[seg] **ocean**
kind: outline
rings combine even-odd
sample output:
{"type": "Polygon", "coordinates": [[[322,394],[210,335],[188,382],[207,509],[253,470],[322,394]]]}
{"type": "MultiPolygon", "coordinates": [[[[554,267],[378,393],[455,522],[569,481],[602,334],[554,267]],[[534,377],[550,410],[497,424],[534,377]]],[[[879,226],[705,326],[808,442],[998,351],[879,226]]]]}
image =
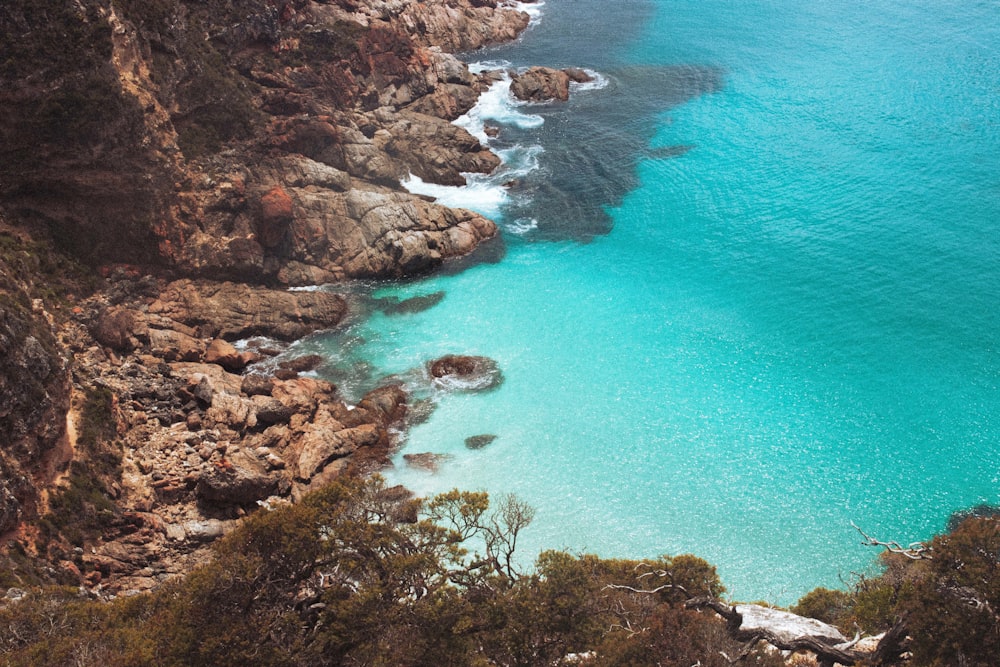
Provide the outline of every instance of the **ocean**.
{"type": "Polygon", "coordinates": [[[790,603],[815,586],[844,587],[878,565],[852,524],[883,540],[922,541],[943,530],[951,514],[978,504],[1000,504],[1000,8],[996,1],[827,2],[686,0],[548,0],[532,8],[537,20],[518,42],[462,56],[476,67],[574,66],[590,69],[597,79],[573,91],[569,103],[517,105],[499,83],[461,123],[477,134],[486,122],[501,129],[489,142],[506,160],[498,175],[472,177],[466,188],[445,188],[410,180],[407,187],[492,216],[503,230],[503,240],[425,280],[356,286],[358,307],[346,329],[302,341],[296,349],[322,352],[329,361],[321,371],[353,399],[389,375],[407,383],[425,420],[413,426],[387,477],[424,495],[459,487],[514,494],[537,508],[536,521],[523,533],[522,561],[551,548],[633,559],[691,552],[715,564],[733,599],[790,603]],[[426,362],[448,353],[485,355],[499,362],[505,381],[491,392],[441,390],[427,379],[426,362]],[[444,455],[434,473],[406,466],[401,456],[424,451],[444,455]],[[497,438],[480,450],[466,447],[465,438],[486,433],[497,438]]]}

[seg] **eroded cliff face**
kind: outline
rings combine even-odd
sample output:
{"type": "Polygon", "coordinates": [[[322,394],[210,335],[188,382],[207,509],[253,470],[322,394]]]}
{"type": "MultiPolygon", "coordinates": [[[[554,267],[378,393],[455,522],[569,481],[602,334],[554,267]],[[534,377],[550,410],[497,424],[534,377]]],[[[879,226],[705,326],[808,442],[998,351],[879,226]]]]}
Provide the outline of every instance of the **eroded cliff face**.
{"type": "Polygon", "coordinates": [[[66,414],[69,406],[70,390],[69,359],[56,337],[53,318],[46,310],[42,295],[52,295],[56,290],[44,284],[45,270],[54,268],[36,245],[3,229],[3,221],[0,217],[0,364],[0,536],[7,534],[23,520],[33,515],[40,490],[51,481],[65,437],[66,414]]]}
{"type": "Polygon", "coordinates": [[[55,0],[11,0],[0,6],[0,258],[0,528],[9,558],[0,585],[41,579],[115,590],[148,588],[198,562],[207,544],[260,502],[282,502],[351,469],[372,469],[383,463],[407,414],[406,394],[391,382],[349,407],[329,383],[297,375],[317,362],[282,358],[280,345],[237,350],[230,341],[258,334],[280,342],[337,325],[352,305],[329,292],[289,292],[281,288],[364,277],[397,277],[428,271],[449,258],[466,254],[497,233],[494,223],[470,211],[448,209],[402,189],[399,181],[412,173],[431,183],[462,184],[464,172],[489,172],[500,160],[450,121],[473,106],[482,84],[449,51],[511,39],[527,26],[528,16],[496,0],[55,0]]]}

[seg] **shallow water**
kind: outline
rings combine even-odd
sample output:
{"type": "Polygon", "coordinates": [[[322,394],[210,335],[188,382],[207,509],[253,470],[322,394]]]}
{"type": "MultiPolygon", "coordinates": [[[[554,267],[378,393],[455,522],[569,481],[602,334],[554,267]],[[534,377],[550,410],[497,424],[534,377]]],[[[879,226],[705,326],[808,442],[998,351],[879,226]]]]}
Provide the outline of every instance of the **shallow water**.
{"type": "Polygon", "coordinates": [[[494,215],[504,230],[506,252],[498,261],[408,284],[380,286],[375,297],[436,295],[425,309],[363,309],[348,331],[302,342],[329,355],[326,373],[354,397],[385,374],[396,373],[438,406],[426,422],[413,428],[404,451],[451,453],[437,474],[408,469],[399,461],[390,478],[427,493],[458,487],[516,493],[539,510],[525,538],[525,559],[548,547],[636,558],[689,551],[713,561],[734,597],[790,602],[817,585],[835,587],[871,565],[875,554],[861,545],[851,521],[884,539],[917,540],[941,530],[952,511],[1000,500],[1000,359],[997,348],[1000,295],[1000,6],[989,2],[825,3],[619,0],[612,21],[598,0],[547,0],[540,21],[516,44],[473,54],[467,59],[592,68],[607,80],[605,87],[576,91],[569,104],[516,107],[499,97],[477,119],[503,128],[494,145],[508,160],[505,174],[434,195],[494,215]],[[506,381],[488,393],[443,393],[427,386],[425,362],[448,353],[482,354],[498,360],[506,381]],[[467,449],[464,438],[485,433],[499,436],[482,450],[467,449]],[[505,193],[496,186],[513,177],[518,184],[505,193]]]}

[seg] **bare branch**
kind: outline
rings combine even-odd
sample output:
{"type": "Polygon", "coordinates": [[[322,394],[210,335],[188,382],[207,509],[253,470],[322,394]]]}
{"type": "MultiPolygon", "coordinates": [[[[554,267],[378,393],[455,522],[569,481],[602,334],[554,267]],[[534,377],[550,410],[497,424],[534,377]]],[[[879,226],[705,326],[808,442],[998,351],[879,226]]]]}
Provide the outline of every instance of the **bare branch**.
{"type": "Polygon", "coordinates": [[[868,546],[876,546],[885,548],[889,552],[903,555],[914,560],[928,560],[932,559],[931,553],[931,547],[921,542],[914,542],[905,547],[896,541],[884,542],[877,539],[867,534],[852,521],[851,524],[866,540],[862,543],[868,546]]]}
{"type": "MultiPolygon", "coordinates": [[[[657,569],[642,573],[635,578],[640,579],[651,576],[664,577],[668,578],[669,583],[650,589],[641,589],[626,585],[614,584],[605,585],[603,589],[627,590],[631,592],[639,594],[652,595],[665,590],[677,590],[690,598],[690,594],[684,586],[674,583],[674,577],[672,572],[662,569],[657,569]]],[[[651,566],[646,563],[640,563],[635,566],[634,570],[651,566]]]]}

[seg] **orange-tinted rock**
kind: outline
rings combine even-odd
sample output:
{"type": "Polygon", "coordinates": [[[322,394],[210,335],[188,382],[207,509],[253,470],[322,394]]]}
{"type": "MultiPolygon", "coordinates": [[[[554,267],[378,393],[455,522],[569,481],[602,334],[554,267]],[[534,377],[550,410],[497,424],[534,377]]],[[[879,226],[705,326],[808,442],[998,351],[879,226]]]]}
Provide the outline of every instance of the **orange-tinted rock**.
{"type": "Polygon", "coordinates": [[[260,223],[258,227],[258,239],[261,245],[266,248],[273,248],[279,245],[286,239],[289,227],[294,217],[294,204],[292,199],[281,186],[277,186],[261,197],[261,212],[260,223]]]}
{"type": "Polygon", "coordinates": [[[240,372],[246,365],[243,355],[230,343],[222,339],[217,338],[211,342],[205,352],[204,359],[206,363],[216,364],[221,366],[226,370],[232,372],[240,372]]]}

